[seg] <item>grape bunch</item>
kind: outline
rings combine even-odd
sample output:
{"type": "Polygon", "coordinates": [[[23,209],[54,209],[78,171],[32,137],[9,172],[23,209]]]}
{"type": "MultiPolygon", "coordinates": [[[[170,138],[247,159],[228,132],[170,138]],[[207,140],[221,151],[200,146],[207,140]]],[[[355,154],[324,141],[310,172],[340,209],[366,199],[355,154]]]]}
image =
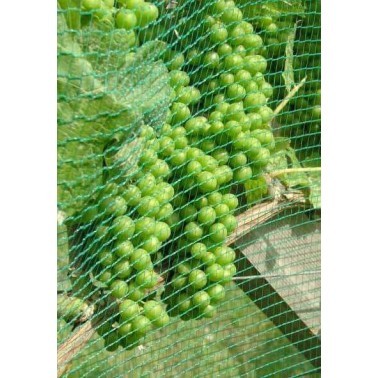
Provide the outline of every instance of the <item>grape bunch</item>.
{"type": "MultiPolygon", "coordinates": [[[[264,50],[263,41],[233,1],[184,2],[171,12],[161,3],[157,5],[140,0],[82,0],[81,27],[116,33],[118,42],[133,50],[137,46],[157,37],[170,45],[161,56],[169,72],[169,84],[173,91],[171,102],[163,125],[154,128],[146,123],[138,130],[141,148],[136,167],[126,177],[115,168],[109,169],[105,185],[80,215],[80,226],[86,235],[85,247],[90,255],[90,272],[101,288],[106,305],[102,307],[102,316],[107,319],[98,328],[98,333],[103,336],[108,350],[135,347],[147,333],[168,323],[171,316],[179,316],[183,320],[213,317],[226,294],[227,285],[236,273],[235,251],[227,245],[227,239],[236,229],[238,212],[262,199],[267,193],[264,170],[275,147],[275,140],[270,124],[274,115],[268,101],[273,97],[273,87],[264,79],[268,64],[263,55],[264,50]],[[172,44],[172,16],[177,24],[178,41],[172,44]],[[197,25],[199,12],[204,20],[197,25]]],[[[112,59],[110,52],[106,59],[112,59]]]]}
{"type": "Polygon", "coordinates": [[[257,31],[264,41],[264,50],[261,54],[268,57],[267,80],[274,85],[275,91],[271,104],[275,107],[282,101],[287,94],[284,79],[282,75],[285,69],[287,43],[295,24],[296,28],[293,49],[293,70],[295,83],[299,83],[306,76],[305,84],[290,102],[284,112],[277,118],[277,122],[280,127],[281,135],[289,137],[301,160],[308,160],[315,159],[319,165],[320,149],[321,115],[320,60],[320,35],[321,31],[320,24],[320,0],[303,0],[302,4],[305,14],[299,12],[297,14],[283,4],[280,9],[274,11],[260,5],[244,1],[243,5],[249,19],[254,22],[257,31]]]}

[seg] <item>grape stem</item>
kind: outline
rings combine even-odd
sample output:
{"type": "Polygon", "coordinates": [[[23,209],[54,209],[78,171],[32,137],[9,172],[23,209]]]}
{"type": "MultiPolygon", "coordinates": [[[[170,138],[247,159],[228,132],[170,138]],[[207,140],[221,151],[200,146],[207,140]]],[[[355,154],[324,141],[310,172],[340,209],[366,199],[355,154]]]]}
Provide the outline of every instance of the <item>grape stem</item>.
{"type": "Polygon", "coordinates": [[[321,167],[307,167],[303,168],[289,168],[270,172],[270,176],[272,177],[276,177],[280,176],[284,174],[294,173],[309,172],[321,172],[321,167]]]}
{"type": "Polygon", "coordinates": [[[297,85],[292,88],[292,89],[282,101],[276,108],[273,113],[275,118],[278,115],[288,103],[305,83],[307,78],[307,76],[305,76],[297,85]]]}

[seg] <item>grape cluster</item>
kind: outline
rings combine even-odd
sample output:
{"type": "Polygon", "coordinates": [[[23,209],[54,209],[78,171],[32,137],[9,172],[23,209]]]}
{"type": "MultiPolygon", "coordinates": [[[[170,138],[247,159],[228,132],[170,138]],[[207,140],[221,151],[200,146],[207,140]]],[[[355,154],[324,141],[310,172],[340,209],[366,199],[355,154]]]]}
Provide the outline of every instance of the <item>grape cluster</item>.
{"type": "Polygon", "coordinates": [[[294,79],[297,84],[306,76],[305,84],[295,97],[288,105],[284,112],[276,119],[283,136],[289,137],[301,160],[319,159],[320,155],[321,111],[320,103],[321,99],[320,76],[320,35],[321,31],[320,24],[320,1],[316,0],[302,1],[306,11],[306,16],[297,15],[288,9],[284,12],[272,12],[250,3],[244,5],[251,19],[256,21],[256,29],[262,37],[265,46],[262,55],[268,57],[267,80],[274,85],[275,91],[271,106],[277,106],[287,94],[284,79],[281,73],[285,71],[286,51],[287,41],[296,23],[296,29],[293,53],[293,65],[294,79]]]}
{"type": "MultiPolygon", "coordinates": [[[[262,56],[263,42],[250,23],[243,20],[243,14],[233,1],[220,0],[215,2],[196,2],[196,6],[203,7],[205,20],[197,32],[184,33],[194,27],[187,8],[181,7],[176,13],[187,23],[178,21],[178,30],[183,36],[175,48],[167,49],[162,57],[169,71],[169,83],[173,90],[172,102],[163,125],[158,131],[148,125],[142,126],[139,135],[142,145],[137,168],[126,181],[109,180],[96,198],[81,215],[81,223],[90,224],[92,244],[88,247],[95,259],[91,267],[96,280],[100,282],[110,301],[107,321],[98,328],[109,350],[115,350],[120,345],[131,349],[154,327],[161,327],[167,324],[170,316],[179,316],[183,319],[214,317],[218,304],[225,298],[227,284],[236,273],[235,251],[227,245],[227,239],[237,228],[236,213],[242,210],[243,203],[253,204],[266,194],[266,185],[263,173],[276,143],[270,125],[274,113],[267,103],[274,93],[272,87],[264,78],[268,61],[262,56]],[[160,281],[164,281],[164,291],[160,294],[156,288],[160,281]]],[[[170,34],[161,31],[165,24],[150,26],[164,10],[142,0],[104,1],[88,0],[82,2],[82,8],[90,14],[99,29],[109,21],[114,29],[135,34],[135,44],[153,38],[156,30],[170,38],[170,34]]]]}

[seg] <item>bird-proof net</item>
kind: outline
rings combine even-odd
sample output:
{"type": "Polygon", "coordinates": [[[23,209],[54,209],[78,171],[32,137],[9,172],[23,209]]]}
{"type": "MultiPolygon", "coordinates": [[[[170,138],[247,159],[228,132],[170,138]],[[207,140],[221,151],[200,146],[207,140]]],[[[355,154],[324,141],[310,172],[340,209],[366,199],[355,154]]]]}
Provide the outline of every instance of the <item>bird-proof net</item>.
{"type": "Polygon", "coordinates": [[[57,61],[58,253],[57,311],[58,377],[313,377],[320,376],[320,117],[320,0],[175,0],[58,0],[57,61]]]}

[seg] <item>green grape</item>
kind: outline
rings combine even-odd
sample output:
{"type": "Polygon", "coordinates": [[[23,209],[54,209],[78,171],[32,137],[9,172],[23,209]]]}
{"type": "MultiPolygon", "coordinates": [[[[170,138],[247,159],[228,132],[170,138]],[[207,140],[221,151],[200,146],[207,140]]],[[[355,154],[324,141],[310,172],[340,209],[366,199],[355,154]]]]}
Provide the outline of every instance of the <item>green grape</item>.
{"type": "Polygon", "coordinates": [[[236,209],[238,205],[238,201],[237,196],[231,193],[226,193],[228,194],[224,194],[222,198],[222,202],[226,204],[231,211],[236,209]]]}
{"type": "Polygon", "coordinates": [[[130,299],[126,299],[121,302],[119,306],[119,310],[120,318],[124,321],[128,321],[134,318],[140,314],[140,308],[138,304],[134,301],[130,299]]]}
{"type": "Polygon", "coordinates": [[[162,244],[160,240],[155,236],[153,235],[142,241],[140,247],[145,250],[150,254],[154,254],[160,249],[162,244]]]}
{"type": "Polygon", "coordinates": [[[183,293],[182,293],[178,295],[176,300],[177,304],[177,308],[179,312],[184,313],[188,311],[192,307],[192,303],[190,299],[187,294],[183,293]]]}
{"type": "Polygon", "coordinates": [[[243,59],[247,54],[247,51],[245,47],[243,45],[239,45],[237,46],[233,49],[233,53],[239,54],[243,59]]]}
{"type": "Polygon", "coordinates": [[[167,240],[168,240],[171,235],[171,230],[168,224],[164,222],[159,222],[161,221],[157,222],[156,221],[155,232],[155,233],[159,241],[163,242],[167,240]]]}
{"type": "Polygon", "coordinates": [[[113,277],[111,271],[107,271],[103,272],[99,275],[98,280],[99,281],[106,285],[110,285],[112,281],[113,277]]]}
{"type": "Polygon", "coordinates": [[[131,322],[132,330],[135,332],[140,335],[145,335],[151,330],[152,326],[151,322],[148,318],[143,315],[137,315],[131,322]]]}
{"type": "Polygon", "coordinates": [[[211,26],[210,33],[210,41],[216,44],[221,43],[226,41],[228,36],[228,32],[226,28],[224,27],[222,23],[215,23],[215,24],[211,26]]]}
{"type": "Polygon", "coordinates": [[[255,75],[258,73],[264,73],[266,70],[267,66],[267,62],[265,58],[263,56],[259,55],[247,55],[243,60],[243,69],[247,70],[251,75],[255,75]]]}
{"type": "Polygon", "coordinates": [[[265,166],[268,164],[270,156],[270,151],[266,148],[262,147],[259,152],[255,159],[254,164],[261,167],[261,166],[265,166]]]}
{"type": "MultiPolygon", "coordinates": [[[[205,153],[209,154],[216,149],[216,145],[214,141],[212,140],[203,140],[205,141],[201,142],[200,147],[205,153]]],[[[211,157],[212,159],[212,156],[208,156],[211,157]]]]}
{"type": "Polygon", "coordinates": [[[131,334],[132,330],[132,326],[131,323],[125,322],[119,326],[118,329],[118,333],[122,339],[123,338],[127,337],[131,334]]]}
{"type": "Polygon", "coordinates": [[[193,295],[192,300],[193,305],[200,308],[204,308],[208,306],[210,303],[210,299],[211,299],[209,295],[206,291],[202,290],[197,292],[193,295]]]}
{"type": "Polygon", "coordinates": [[[185,227],[185,235],[188,240],[191,241],[195,242],[201,239],[203,235],[203,229],[195,222],[189,222],[185,227]]]}
{"type": "Polygon", "coordinates": [[[221,203],[217,205],[216,205],[214,209],[216,214],[216,217],[220,218],[224,216],[229,214],[230,213],[230,209],[229,208],[226,204],[222,203],[221,203]]]}
{"type": "Polygon", "coordinates": [[[271,84],[267,82],[264,82],[259,89],[263,93],[266,98],[269,98],[273,96],[273,88],[271,84]]]}
{"type": "Polygon", "coordinates": [[[199,162],[194,160],[189,162],[186,168],[187,174],[191,176],[195,175],[201,172],[202,170],[202,166],[199,162]]]}
{"type": "Polygon", "coordinates": [[[150,149],[146,149],[142,151],[139,161],[142,166],[150,166],[154,164],[158,158],[158,156],[156,152],[154,150],[150,149]]]}
{"type": "MultiPolygon", "coordinates": [[[[175,148],[178,149],[183,149],[188,146],[189,142],[187,137],[183,136],[184,137],[179,137],[175,139],[175,148]]],[[[186,151],[187,150],[183,151],[186,155],[186,151]]],[[[176,151],[173,152],[173,153],[174,154],[176,151]]]]}
{"type": "Polygon", "coordinates": [[[185,125],[185,129],[188,135],[200,135],[204,134],[204,130],[207,126],[206,127],[207,120],[206,118],[201,116],[196,116],[198,117],[193,117],[186,122],[185,125]]]}
{"type": "Polygon", "coordinates": [[[257,111],[258,109],[266,104],[266,97],[261,93],[251,93],[246,96],[244,100],[244,106],[247,111],[257,111]]]}
{"type": "Polygon", "coordinates": [[[250,179],[252,176],[252,169],[248,166],[243,166],[245,167],[241,167],[235,170],[234,177],[235,181],[239,183],[243,183],[250,179]]]}
{"type": "Polygon", "coordinates": [[[116,217],[113,221],[111,228],[112,231],[117,240],[122,241],[129,240],[134,234],[135,230],[135,226],[134,221],[129,217],[124,215],[122,216],[116,217]]]}
{"type": "Polygon", "coordinates": [[[237,72],[236,73],[234,77],[235,83],[242,84],[240,85],[245,85],[252,81],[252,75],[247,71],[243,69],[242,69],[237,72]]]}
{"type": "Polygon", "coordinates": [[[170,78],[170,80],[169,82],[172,87],[176,89],[182,86],[188,86],[190,82],[190,78],[188,74],[184,71],[176,70],[171,70],[169,74],[170,78]]]}
{"type": "Polygon", "coordinates": [[[191,256],[196,259],[201,260],[205,255],[207,251],[206,246],[206,245],[202,243],[196,243],[192,245],[190,249],[191,256]]]}
{"type": "Polygon", "coordinates": [[[144,298],[145,294],[144,290],[136,286],[134,282],[130,282],[132,283],[129,283],[129,289],[127,294],[127,298],[133,301],[138,302],[144,298]]]}
{"type": "Polygon", "coordinates": [[[208,318],[212,318],[216,314],[216,310],[214,306],[210,305],[209,305],[202,309],[202,313],[203,317],[208,318]]]}
{"type": "Polygon", "coordinates": [[[132,269],[128,260],[124,260],[119,262],[114,266],[112,270],[115,276],[120,279],[124,279],[130,277],[132,270],[132,269]]]}
{"type": "Polygon", "coordinates": [[[223,198],[221,193],[219,192],[214,192],[208,195],[208,205],[213,207],[221,203],[223,198]]]}
{"type": "Polygon", "coordinates": [[[243,38],[243,47],[244,45],[247,50],[252,50],[252,53],[263,46],[263,41],[261,37],[257,34],[252,33],[248,35],[245,35],[243,38]]]}
{"type": "Polygon", "coordinates": [[[191,112],[187,105],[183,103],[178,102],[174,102],[171,107],[172,117],[172,125],[177,125],[181,124],[190,117],[191,112]]]}
{"type": "Polygon", "coordinates": [[[195,209],[199,210],[204,207],[208,205],[208,201],[206,197],[204,196],[198,195],[192,202],[192,204],[197,208],[195,209]]]}
{"type": "Polygon", "coordinates": [[[201,260],[205,265],[210,266],[214,264],[216,260],[216,259],[213,253],[209,251],[208,251],[202,256],[201,260]]]}
{"type": "Polygon", "coordinates": [[[251,136],[259,140],[262,146],[264,147],[271,148],[273,147],[274,149],[274,138],[273,134],[270,130],[262,129],[256,129],[251,132],[251,136]]]}
{"type": "Polygon", "coordinates": [[[228,271],[231,276],[234,276],[236,274],[237,270],[236,266],[232,263],[231,263],[229,264],[228,264],[223,267],[225,271],[228,271]]]}
{"type": "Polygon", "coordinates": [[[229,154],[227,150],[222,148],[223,149],[218,149],[212,153],[212,157],[217,160],[218,164],[221,165],[225,165],[228,163],[229,159],[229,154]]]}
{"type": "Polygon", "coordinates": [[[142,196],[146,196],[150,194],[156,185],[156,179],[154,175],[150,173],[146,173],[138,180],[137,185],[141,192],[142,196]]]}
{"type": "MultiPolygon", "coordinates": [[[[168,163],[166,161],[159,159],[158,158],[154,165],[150,168],[150,172],[154,175],[156,179],[160,178],[164,178],[168,177],[171,173],[168,163]]],[[[174,149],[174,143],[172,140],[173,144],[173,148],[172,153],[174,149]]]]}
{"type": "Polygon", "coordinates": [[[212,304],[216,304],[224,300],[226,295],[225,289],[222,285],[218,284],[215,284],[207,289],[207,292],[210,298],[210,303],[212,304]]]}
{"type": "Polygon", "coordinates": [[[205,171],[201,172],[197,175],[197,181],[199,188],[202,193],[208,193],[213,191],[217,189],[218,185],[216,178],[212,173],[205,171]]]}
{"type": "Polygon", "coordinates": [[[206,268],[205,273],[205,274],[209,280],[209,281],[214,282],[221,282],[224,276],[224,269],[219,264],[215,263],[206,268]]]}
{"type": "Polygon", "coordinates": [[[201,208],[198,213],[197,219],[199,223],[200,224],[207,227],[211,225],[215,222],[216,218],[217,215],[215,209],[210,206],[206,206],[202,208],[201,208]]]}
{"type": "Polygon", "coordinates": [[[245,166],[247,163],[247,157],[244,153],[240,152],[238,153],[237,153],[230,158],[230,166],[233,168],[237,168],[245,166]]]}
{"type": "Polygon", "coordinates": [[[201,95],[200,91],[196,88],[192,86],[187,86],[185,87],[179,87],[177,95],[178,95],[177,100],[177,101],[187,105],[196,104],[200,99],[201,95]]]}
{"type": "Polygon", "coordinates": [[[117,13],[115,19],[115,23],[117,27],[118,28],[122,28],[128,30],[130,30],[134,28],[137,24],[137,18],[134,12],[130,10],[126,9],[120,9],[117,13]]]}
{"type": "Polygon", "coordinates": [[[209,227],[209,235],[210,239],[216,243],[224,242],[227,237],[227,230],[225,226],[221,223],[215,223],[209,227]]]}
{"type": "Polygon", "coordinates": [[[152,269],[152,263],[151,258],[149,254],[146,250],[140,248],[135,250],[134,250],[130,258],[130,261],[133,268],[139,271],[141,271],[145,269],[152,269]]]}
{"type": "MultiPolygon", "coordinates": [[[[178,273],[182,274],[183,275],[187,275],[191,272],[191,268],[190,264],[186,262],[183,262],[178,265],[177,264],[177,269],[178,273]]],[[[183,240],[185,240],[184,238],[183,240]]]]}
{"type": "Polygon", "coordinates": [[[218,163],[216,159],[215,159],[211,156],[208,155],[198,156],[197,160],[201,165],[202,169],[206,171],[213,172],[218,167],[218,163]]]}
{"type": "Polygon", "coordinates": [[[135,222],[135,235],[137,235],[140,239],[144,239],[149,237],[150,236],[155,234],[156,230],[156,223],[154,219],[150,217],[140,217],[142,218],[138,218],[135,222]]]}
{"type": "Polygon", "coordinates": [[[260,128],[262,125],[262,118],[260,114],[256,113],[249,113],[248,116],[250,120],[251,124],[251,130],[254,130],[260,128]]]}
{"type": "Polygon", "coordinates": [[[225,56],[224,61],[224,67],[227,71],[231,71],[231,73],[235,73],[242,68],[245,64],[242,56],[238,54],[233,53],[225,56]]]}
{"type": "Polygon", "coordinates": [[[96,10],[94,9],[99,9],[101,6],[101,0],[82,0],[81,5],[82,9],[89,11],[96,10]]]}
{"type": "Polygon", "coordinates": [[[233,215],[229,214],[224,216],[219,219],[220,223],[224,224],[227,230],[228,235],[232,233],[237,227],[237,221],[235,217],[233,215]]]}
{"type": "Polygon", "coordinates": [[[142,27],[154,21],[158,18],[159,14],[158,8],[154,5],[154,4],[146,2],[147,3],[142,3],[134,8],[137,19],[138,25],[142,27]]]}
{"type": "Polygon", "coordinates": [[[100,202],[100,208],[103,213],[108,216],[116,216],[114,217],[120,216],[126,213],[127,209],[127,205],[125,200],[121,197],[119,196],[115,196],[117,197],[112,198],[114,197],[107,198],[105,199],[100,202]]]}
{"type": "Polygon", "coordinates": [[[234,261],[236,257],[235,252],[232,248],[225,246],[220,246],[222,247],[217,247],[213,252],[216,258],[216,263],[217,263],[222,266],[228,265],[234,261]]]}
{"type": "Polygon", "coordinates": [[[151,196],[146,196],[141,199],[139,206],[137,208],[137,212],[142,216],[154,217],[159,211],[159,201],[155,198],[151,196]]]}
{"type": "Polygon", "coordinates": [[[185,58],[183,54],[181,53],[174,53],[170,58],[168,62],[167,63],[167,67],[170,71],[175,70],[180,70],[180,69],[183,65],[185,62],[185,58]]]}
{"type": "Polygon", "coordinates": [[[175,148],[175,144],[173,139],[167,136],[164,136],[159,139],[160,147],[160,149],[159,154],[164,157],[166,157],[170,156],[173,152],[175,148]]]}
{"type": "Polygon", "coordinates": [[[182,219],[189,223],[195,221],[197,217],[197,210],[195,206],[191,204],[189,204],[180,209],[180,215],[182,219]]]}
{"type": "Polygon", "coordinates": [[[101,265],[105,267],[110,266],[113,264],[115,260],[113,254],[108,250],[104,250],[100,252],[98,258],[101,265]]]}
{"type": "Polygon", "coordinates": [[[173,214],[174,210],[173,211],[173,206],[169,203],[163,204],[160,208],[159,212],[155,216],[157,220],[163,221],[167,221],[173,214]]]}
{"type": "Polygon", "coordinates": [[[227,97],[228,97],[230,101],[239,101],[243,100],[246,95],[246,91],[242,85],[235,83],[233,83],[227,87],[227,97]]]}
{"type": "Polygon", "coordinates": [[[125,7],[129,9],[134,9],[141,5],[146,1],[143,0],[117,0],[117,4],[120,6],[125,7]]]}
{"type": "Polygon", "coordinates": [[[160,303],[154,300],[149,300],[144,303],[143,308],[143,315],[150,320],[152,324],[158,319],[162,316],[165,311],[160,303]]]}
{"type": "Polygon", "coordinates": [[[195,289],[201,289],[206,286],[207,280],[207,278],[205,272],[199,269],[195,269],[189,274],[188,281],[191,286],[195,289]]]}
{"type": "Polygon", "coordinates": [[[258,110],[258,114],[259,114],[262,120],[262,123],[270,123],[274,116],[274,112],[273,111],[270,107],[266,106],[261,106],[258,110]]]}
{"type": "Polygon", "coordinates": [[[157,285],[158,280],[158,276],[154,271],[150,270],[143,270],[145,271],[138,272],[135,279],[135,282],[139,287],[144,288],[152,288],[157,285]]]}
{"type": "Polygon", "coordinates": [[[174,190],[173,186],[166,182],[161,182],[156,185],[152,193],[152,196],[156,198],[159,202],[160,204],[164,204],[170,201],[174,196],[174,190]]]}
{"type": "Polygon", "coordinates": [[[252,161],[254,161],[260,152],[262,148],[261,144],[258,139],[250,137],[249,140],[249,148],[246,152],[247,157],[252,161]]]}
{"type": "Polygon", "coordinates": [[[221,20],[226,24],[232,24],[241,21],[243,17],[243,14],[241,10],[236,7],[227,7],[227,9],[221,16],[221,20]]]}
{"type": "Polygon", "coordinates": [[[180,289],[186,286],[188,281],[187,277],[186,277],[182,275],[175,275],[172,279],[171,283],[172,287],[176,289],[180,289]]]}
{"type": "Polygon", "coordinates": [[[224,129],[224,124],[220,121],[213,121],[210,125],[209,131],[210,135],[217,135],[222,134],[222,133],[224,129]]]}
{"type": "Polygon", "coordinates": [[[128,291],[128,286],[126,282],[121,280],[115,280],[111,285],[110,287],[111,293],[112,296],[118,299],[121,299],[125,297],[128,291]]]}
{"type": "Polygon", "coordinates": [[[164,311],[159,317],[151,321],[153,325],[160,328],[161,327],[163,327],[169,324],[170,319],[168,314],[164,311]]]}

